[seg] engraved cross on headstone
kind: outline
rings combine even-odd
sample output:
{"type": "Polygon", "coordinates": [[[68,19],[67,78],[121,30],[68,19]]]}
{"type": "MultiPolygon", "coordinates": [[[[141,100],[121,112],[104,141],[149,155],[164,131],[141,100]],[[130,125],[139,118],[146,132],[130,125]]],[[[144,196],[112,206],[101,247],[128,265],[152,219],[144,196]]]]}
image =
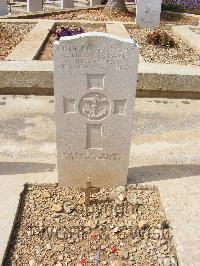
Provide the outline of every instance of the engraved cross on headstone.
{"type": "MultiPolygon", "coordinates": [[[[86,119],[87,123],[86,131],[85,148],[88,149],[102,149],[103,125],[103,120],[108,116],[111,111],[111,102],[108,98],[104,93],[104,84],[105,74],[87,74],[87,91],[78,102],[77,99],[71,99],[65,96],[63,98],[63,106],[64,114],[75,114],[78,110],[82,116],[86,119]]],[[[126,104],[126,99],[119,100],[113,100],[113,114],[116,115],[125,116],[126,104]]]]}

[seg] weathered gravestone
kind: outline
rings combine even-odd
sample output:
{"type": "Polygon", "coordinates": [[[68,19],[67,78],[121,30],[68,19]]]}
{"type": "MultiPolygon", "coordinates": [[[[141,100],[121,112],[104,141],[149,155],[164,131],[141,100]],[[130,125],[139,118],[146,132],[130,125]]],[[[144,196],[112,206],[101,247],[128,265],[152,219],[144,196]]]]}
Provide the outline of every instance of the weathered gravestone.
{"type": "Polygon", "coordinates": [[[62,9],[67,8],[73,8],[74,6],[74,0],[61,0],[61,7],[62,9]]]}
{"type": "Polygon", "coordinates": [[[8,15],[8,11],[7,0],[0,0],[0,16],[4,16],[8,15]]]}
{"type": "Polygon", "coordinates": [[[137,0],[136,11],[136,24],[141,27],[148,28],[152,28],[157,27],[160,23],[161,4],[161,0],[137,0]]]}
{"type": "Polygon", "coordinates": [[[27,12],[34,12],[43,11],[43,0],[27,0],[27,12]]]}
{"type": "Polygon", "coordinates": [[[110,187],[114,186],[125,185],[127,181],[128,166],[133,125],[133,111],[136,86],[139,51],[138,46],[130,39],[121,39],[105,33],[84,33],[84,34],[68,37],[61,38],[54,46],[54,89],[56,105],[56,112],[58,167],[58,179],[60,185],[84,186],[90,176],[91,185],[102,187],[110,187]]]}

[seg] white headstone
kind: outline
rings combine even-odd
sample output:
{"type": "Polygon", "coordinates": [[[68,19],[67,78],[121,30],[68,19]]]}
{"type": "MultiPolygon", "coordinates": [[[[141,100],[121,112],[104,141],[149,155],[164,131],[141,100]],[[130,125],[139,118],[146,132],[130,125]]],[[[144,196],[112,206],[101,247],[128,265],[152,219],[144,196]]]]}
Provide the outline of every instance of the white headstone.
{"type": "Polygon", "coordinates": [[[69,8],[73,8],[74,6],[74,0],[61,0],[61,7],[62,9],[69,8]]]}
{"type": "Polygon", "coordinates": [[[138,45],[134,43],[131,39],[122,39],[106,33],[84,33],[84,34],[68,37],[61,38],[54,46],[54,90],[56,105],[56,123],[57,127],[58,179],[60,185],[71,185],[69,186],[85,185],[89,176],[93,185],[101,187],[112,187],[126,184],[127,180],[128,167],[133,124],[133,112],[136,87],[138,63],[139,51],[138,45]]]}
{"type": "Polygon", "coordinates": [[[27,0],[27,12],[34,12],[43,11],[43,0],[27,0]]]}
{"type": "Polygon", "coordinates": [[[90,5],[92,6],[101,5],[101,0],[90,0],[90,5]]]}
{"type": "Polygon", "coordinates": [[[8,11],[7,0],[0,0],[0,16],[4,16],[8,15],[9,12],[8,11]]]}
{"type": "Polygon", "coordinates": [[[136,11],[136,24],[141,27],[148,28],[152,28],[157,27],[160,23],[161,4],[161,1],[163,0],[137,0],[136,11]]]}

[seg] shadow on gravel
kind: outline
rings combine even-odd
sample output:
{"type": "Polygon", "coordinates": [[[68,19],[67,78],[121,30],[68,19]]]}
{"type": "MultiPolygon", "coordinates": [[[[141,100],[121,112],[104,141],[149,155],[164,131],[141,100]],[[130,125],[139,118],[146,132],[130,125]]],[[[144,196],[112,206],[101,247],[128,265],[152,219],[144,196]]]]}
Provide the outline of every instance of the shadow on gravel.
{"type": "Polygon", "coordinates": [[[0,162],[0,175],[11,175],[20,174],[31,173],[48,172],[52,172],[55,170],[56,166],[55,164],[42,163],[30,162],[0,162]]]}
{"type": "Polygon", "coordinates": [[[156,181],[163,180],[179,178],[192,176],[196,176],[200,175],[200,165],[194,164],[177,164],[175,165],[154,165],[144,166],[129,168],[128,175],[128,182],[129,184],[134,183],[140,183],[156,181]]]}

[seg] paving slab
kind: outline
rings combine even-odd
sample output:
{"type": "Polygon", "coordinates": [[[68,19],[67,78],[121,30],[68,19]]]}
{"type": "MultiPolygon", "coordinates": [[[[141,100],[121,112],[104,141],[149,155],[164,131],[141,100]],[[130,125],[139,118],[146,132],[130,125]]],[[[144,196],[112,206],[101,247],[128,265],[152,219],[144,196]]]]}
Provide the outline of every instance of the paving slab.
{"type": "Polygon", "coordinates": [[[43,45],[46,41],[50,33],[48,32],[53,28],[54,22],[52,21],[40,21],[27,35],[13,50],[7,57],[6,60],[11,61],[30,61],[36,59],[39,54],[41,49],[43,45]]]}
{"type": "MultiPolygon", "coordinates": [[[[200,66],[188,66],[173,64],[164,64],[142,63],[140,58],[137,88],[137,96],[142,96],[148,94],[148,98],[155,94],[155,97],[175,97],[200,98],[200,66]]],[[[53,95],[53,61],[34,61],[0,61],[0,94],[23,94],[46,95],[53,95]]]]}
{"type": "MultiPolygon", "coordinates": [[[[172,226],[179,257],[180,265],[188,266],[192,265],[196,266],[200,265],[200,232],[198,228],[200,217],[200,209],[198,205],[200,198],[200,124],[200,100],[162,99],[147,98],[137,99],[135,109],[135,127],[132,142],[128,177],[129,183],[156,184],[159,188],[162,202],[172,226]]],[[[0,143],[1,147],[0,156],[0,212],[1,216],[0,225],[0,258],[2,259],[8,241],[18,204],[19,196],[25,182],[48,183],[57,182],[54,111],[54,96],[16,96],[0,95],[0,143]]]]}
{"type": "Polygon", "coordinates": [[[198,28],[190,25],[183,25],[181,26],[173,26],[172,28],[172,32],[173,32],[177,35],[181,37],[182,39],[183,40],[198,53],[200,52],[200,35],[194,32],[195,28],[196,29],[198,28]]]}

